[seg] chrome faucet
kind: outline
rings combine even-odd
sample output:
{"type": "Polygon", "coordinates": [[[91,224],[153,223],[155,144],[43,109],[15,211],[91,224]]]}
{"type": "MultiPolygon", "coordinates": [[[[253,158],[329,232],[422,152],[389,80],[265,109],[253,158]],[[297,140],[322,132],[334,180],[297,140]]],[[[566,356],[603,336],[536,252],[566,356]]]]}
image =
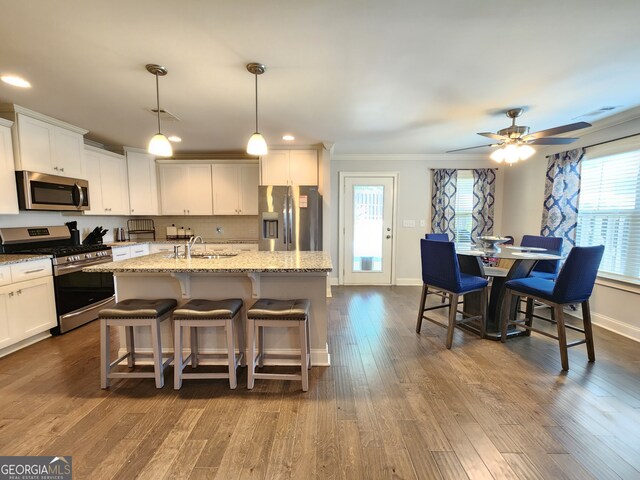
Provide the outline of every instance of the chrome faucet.
{"type": "Polygon", "coordinates": [[[193,237],[186,242],[185,247],[185,255],[187,259],[191,259],[191,253],[192,247],[196,244],[199,239],[200,243],[205,243],[200,235],[193,237]]]}

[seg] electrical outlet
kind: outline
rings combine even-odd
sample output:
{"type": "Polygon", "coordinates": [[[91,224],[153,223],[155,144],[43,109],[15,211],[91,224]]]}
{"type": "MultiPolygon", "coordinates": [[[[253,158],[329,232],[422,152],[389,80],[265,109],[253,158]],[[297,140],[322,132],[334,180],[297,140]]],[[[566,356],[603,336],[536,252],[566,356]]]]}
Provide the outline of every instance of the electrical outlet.
{"type": "Polygon", "coordinates": [[[421,219],[423,220],[420,220],[420,227],[425,227],[426,225],[426,224],[425,220],[421,219]]]}

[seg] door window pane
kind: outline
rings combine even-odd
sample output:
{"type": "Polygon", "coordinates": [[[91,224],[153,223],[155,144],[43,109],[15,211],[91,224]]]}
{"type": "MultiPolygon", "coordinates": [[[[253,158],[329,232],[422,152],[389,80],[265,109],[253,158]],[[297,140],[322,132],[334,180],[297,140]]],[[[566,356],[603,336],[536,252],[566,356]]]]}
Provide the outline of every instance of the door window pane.
{"type": "Polygon", "coordinates": [[[353,189],[353,259],[352,272],[382,272],[383,223],[384,185],[370,186],[356,185],[353,189]]]}

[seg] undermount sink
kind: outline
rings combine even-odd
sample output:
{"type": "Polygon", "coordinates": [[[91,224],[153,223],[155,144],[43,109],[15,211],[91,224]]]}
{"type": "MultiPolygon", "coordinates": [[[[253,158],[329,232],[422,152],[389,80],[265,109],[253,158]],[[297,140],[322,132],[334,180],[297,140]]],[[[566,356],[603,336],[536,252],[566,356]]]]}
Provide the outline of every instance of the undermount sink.
{"type": "MultiPolygon", "coordinates": [[[[191,253],[191,259],[220,259],[233,257],[237,256],[240,252],[228,251],[222,251],[218,252],[197,252],[191,253]]],[[[184,259],[187,257],[183,254],[179,254],[177,258],[179,259],[184,259]]],[[[168,258],[176,258],[173,254],[170,254],[165,257],[168,258]]]]}

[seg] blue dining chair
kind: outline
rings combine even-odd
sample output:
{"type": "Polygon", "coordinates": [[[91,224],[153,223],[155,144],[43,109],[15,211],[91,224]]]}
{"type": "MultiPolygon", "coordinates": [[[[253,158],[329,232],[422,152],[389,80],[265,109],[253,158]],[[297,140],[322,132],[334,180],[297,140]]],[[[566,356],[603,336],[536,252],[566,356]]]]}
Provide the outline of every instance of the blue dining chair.
{"type": "MultiPolygon", "coordinates": [[[[560,237],[551,237],[528,235],[524,235],[521,242],[521,246],[528,247],[533,247],[544,248],[548,250],[560,252],[563,244],[563,239],[560,237]]],[[[555,280],[558,274],[560,264],[560,260],[542,260],[537,262],[530,274],[533,277],[543,278],[549,280],[555,280]]]]}
{"type": "Polygon", "coordinates": [[[467,274],[461,273],[454,243],[448,242],[421,239],[421,252],[423,287],[416,328],[416,332],[420,334],[423,318],[447,329],[446,349],[451,349],[456,324],[472,320],[480,320],[480,335],[482,339],[485,334],[485,328],[487,305],[487,287],[488,283],[486,279],[467,274]],[[464,317],[460,320],[456,320],[457,314],[458,300],[461,295],[478,291],[482,292],[481,299],[481,314],[472,316],[460,311],[464,317]],[[425,308],[429,287],[435,287],[449,296],[449,303],[425,308]],[[449,313],[448,326],[426,316],[425,312],[449,306],[449,313]]]}
{"type": "Polygon", "coordinates": [[[574,247],[570,252],[558,276],[556,281],[535,277],[530,277],[506,281],[501,323],[502,329],[501,341],[506,342],[508,325],[514,325],[557,339],[559,343],[562,370],[569,370],[567,348],[586,343],[589,362],[595,361],[595,357],[589,300],[592,293],[598,270],[604,251],[604,245],[585,247],[574,247]],[[509,319],[509,307],[512,301],[512,296],[524,296],[550,306],[555,313],[555,320],[543,319],[549,322],[557,324],[557,337],[552,335],[547,332],[533,328],[532,308],[527,307],[527,314],[524,320],[509,319]],[[582,304],[584,330],[572,325],[565,325],[563,315],[563,306],[578,303],[582,304]],[[586,339],[567,343],[566,328],[584,333],[586,339]]]}
{"type": "Polygon", "coordinates": [[[450,242],[448,234],[444,233],[428,233],[426,234],[425,235],[425,239],[430,240],[441,241],[450,242]]]}

